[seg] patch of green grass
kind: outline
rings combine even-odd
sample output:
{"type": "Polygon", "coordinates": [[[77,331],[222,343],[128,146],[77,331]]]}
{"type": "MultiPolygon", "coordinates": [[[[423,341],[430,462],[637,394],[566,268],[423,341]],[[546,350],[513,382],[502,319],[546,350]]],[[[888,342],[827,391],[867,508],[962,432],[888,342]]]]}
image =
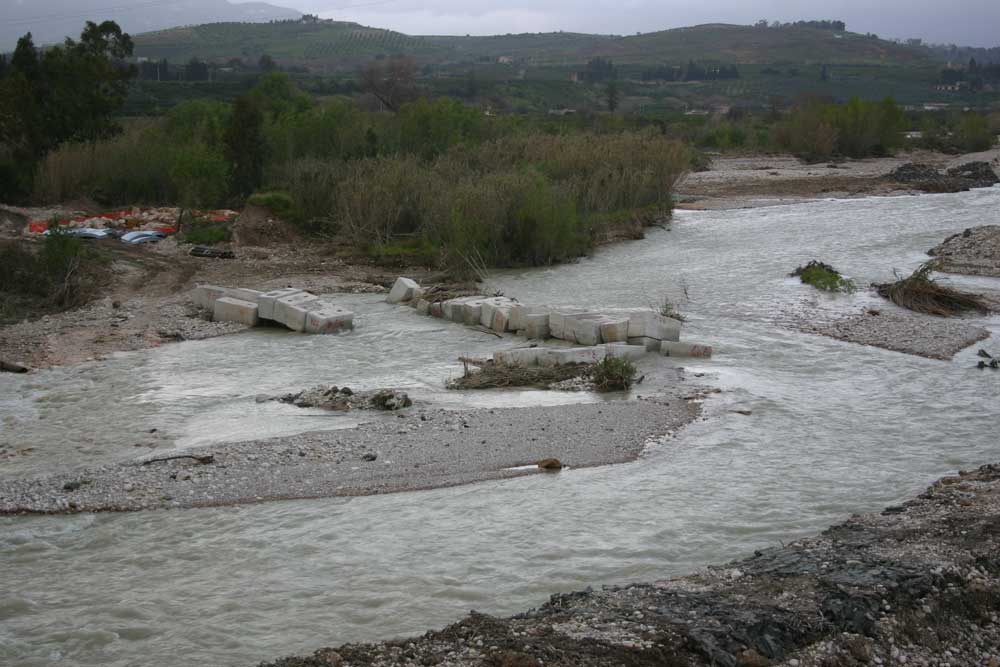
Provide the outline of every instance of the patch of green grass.
{"type": "Polygon", "coordinates": [[[230,223],[220,224],[195,223],[183,232],[183,241],[194,245],[209,246],[231,241],[231,227],[230,223]]]}
{"type": "Polygon", "coordinates": [[[635,381],[637,370],[635,364],[625,358],[609,356],[593,366],[592,380],[597,391],[604,392],[628,390],[635,381]]]}
{"type": "Polygon", "coordinates": [[[296,217],[296,208],[294,200],[288,193],[277,191],[269,191],[254,193],[248,200],[248,204],[265,208],[273,214],[286,220],[290,220],[296,217]]]}
{"type": "Polygon", "coordinates": [[[799,266],[790,276],[799,277],[802,283],[810,285],[818,289],[829,292],[852,293],[857,290],[855,282],[849,278],[845,278],[835,269],[831,266],[818,261],[814,260],[803,266],[799,266]]]}

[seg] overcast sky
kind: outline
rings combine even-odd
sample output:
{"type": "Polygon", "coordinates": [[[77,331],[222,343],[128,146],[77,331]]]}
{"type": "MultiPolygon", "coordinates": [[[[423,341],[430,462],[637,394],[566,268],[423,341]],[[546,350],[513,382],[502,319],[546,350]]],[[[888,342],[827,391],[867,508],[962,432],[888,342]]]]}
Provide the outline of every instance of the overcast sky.
{"type": "Polygon", "coordinates": [[[494,34],[512,32],[537,32],[561,30],[598,33],[631,34],[712,22],[749,24],[759,19],[788,21],[802,19],[842,19],[855,32],[873,32],[885,37],[920,37],[928,41],[979,46],[1000,46],[1000,0],[840,0],[801,2],[789,0],[390,0],[270,0],[274,4],[283,4],[305,12],[415,34],[494,34]]]}

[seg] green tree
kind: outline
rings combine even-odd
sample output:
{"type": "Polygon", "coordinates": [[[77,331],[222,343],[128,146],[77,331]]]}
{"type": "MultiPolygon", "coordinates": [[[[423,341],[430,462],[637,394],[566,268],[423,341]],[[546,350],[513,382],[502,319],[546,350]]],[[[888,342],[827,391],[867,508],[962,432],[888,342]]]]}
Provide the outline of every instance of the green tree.
{"type": "Polygon", "coordinates": [[[252,194],[261,184],[266,153],[263,132],[263,116],[254,99],[248,96],[244,96],[237,99],[234,105],[231,119],[224,138],[226,157],[231,165],[230,178],[230,189],[234,194],[245,196],[252,194]]]}
{"type": "Polygon", "coordinates": [[[620,97],[620,93],[617,80],[613,79],[608,82],[605,92],[608,110],[612,113],[616,111],[619,105],[620,97]]]}

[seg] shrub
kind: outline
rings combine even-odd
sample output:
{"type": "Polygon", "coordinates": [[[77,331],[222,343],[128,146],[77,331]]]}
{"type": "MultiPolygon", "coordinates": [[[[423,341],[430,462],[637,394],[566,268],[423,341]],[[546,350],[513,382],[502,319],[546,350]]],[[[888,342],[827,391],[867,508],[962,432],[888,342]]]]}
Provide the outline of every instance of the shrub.
{"type": "Polygon", "coordinates": [[[637,372],[636,366],[626,358],[608,356],[593,366],[591,379],[596,389],[601,392],[622,391],[630,389],[634,382],[637,372]]]}
{"type": "Polygon", "coordinates": [[[182,235],[183,242],[195,245],[202,245],[207,246],[220,244],[231,240],[231,225],[227,224],[210,224],[202,222],[196,222],[186,227],[182,235]]]}
{"type": "Polygon", "coordinates": [[[209,208],[222,204],[228,190],[229,165],[219,150],[200,144],[192,144],[179,149],[174,153],[170,170],[170,178],[178,194],[179,203],[185,208],[209,208]]]}
{"type": "Polygon", "coordinates": [[[269,186],[288,194],[293,202],[293,209],[288,220],[314,232],[328,232],[337,230],[334,221],[337,211],[337,189],[347,170],[344,163],[325,161],[314,159],[300,159],[273,169],[267,178],[269,186]]]}
{"type": "Polygon", "coordinates": [[[807,284],[824,291],[835,292],[852,293],[856,291],[856,285],[853,280],[844,277],[831,266],[814,260],[803,266],[799,266],[790,276],[799,277],[802,283],[807,284]]]}

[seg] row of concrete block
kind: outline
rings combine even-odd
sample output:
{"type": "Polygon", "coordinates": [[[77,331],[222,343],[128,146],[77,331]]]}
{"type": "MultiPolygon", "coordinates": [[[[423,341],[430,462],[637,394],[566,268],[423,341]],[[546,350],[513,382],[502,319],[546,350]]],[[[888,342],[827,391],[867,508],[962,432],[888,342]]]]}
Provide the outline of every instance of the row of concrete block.
{"type": "Polygon", "coordinates": [[[200,285],[194,289],[194,300],[201,307],[213,312],[213,320],[236,322],[255,327],[262,320],[281,324],[294,331],[312,334],[330,334],[353,328],[354,313],[323,300],[315,295],[296,288],[287,288],[265,292],[241,288],[227,288],[211,285],[200,285]]]}
{"type": "Polygon", "coordinates": [[[651,311],[639,311],[621,315],[610,316],[582,309],[553,308],[525,305],[504,297],[487,297],[477,296],[463,297],[441,302],[432,302],[424,297],[424,292],[415,281],[401,276],[394,285],[387,299],[392,303],[408,303],[420,313],[470,325],[481,325],[499,333],[514,332],[539,340],[554,338],[586,346],[595,346],[604,343],[626,343],[645,347],[650,351],[659,351],[662,341],[679,342],[682,322],[651,311]]]}
{"type": "MultiPolygon", "coordinates": [[[[568,364],[590,364],[597,363],[608,357],[636,359],[645,355],[648,349],[644,346],[622,343],[609,343],[601,345],[569,348],[541,347],[518,348],[495,352],[492,360],[498,365],[523,367],[528,366],[538,366],[549,367],[568,364]]],[[[659,350],[664,356],[679,357],[694,357],[707,358],[712,356],[712,348],[704,345],[671,341],[661,341],[659,350]]]]}

